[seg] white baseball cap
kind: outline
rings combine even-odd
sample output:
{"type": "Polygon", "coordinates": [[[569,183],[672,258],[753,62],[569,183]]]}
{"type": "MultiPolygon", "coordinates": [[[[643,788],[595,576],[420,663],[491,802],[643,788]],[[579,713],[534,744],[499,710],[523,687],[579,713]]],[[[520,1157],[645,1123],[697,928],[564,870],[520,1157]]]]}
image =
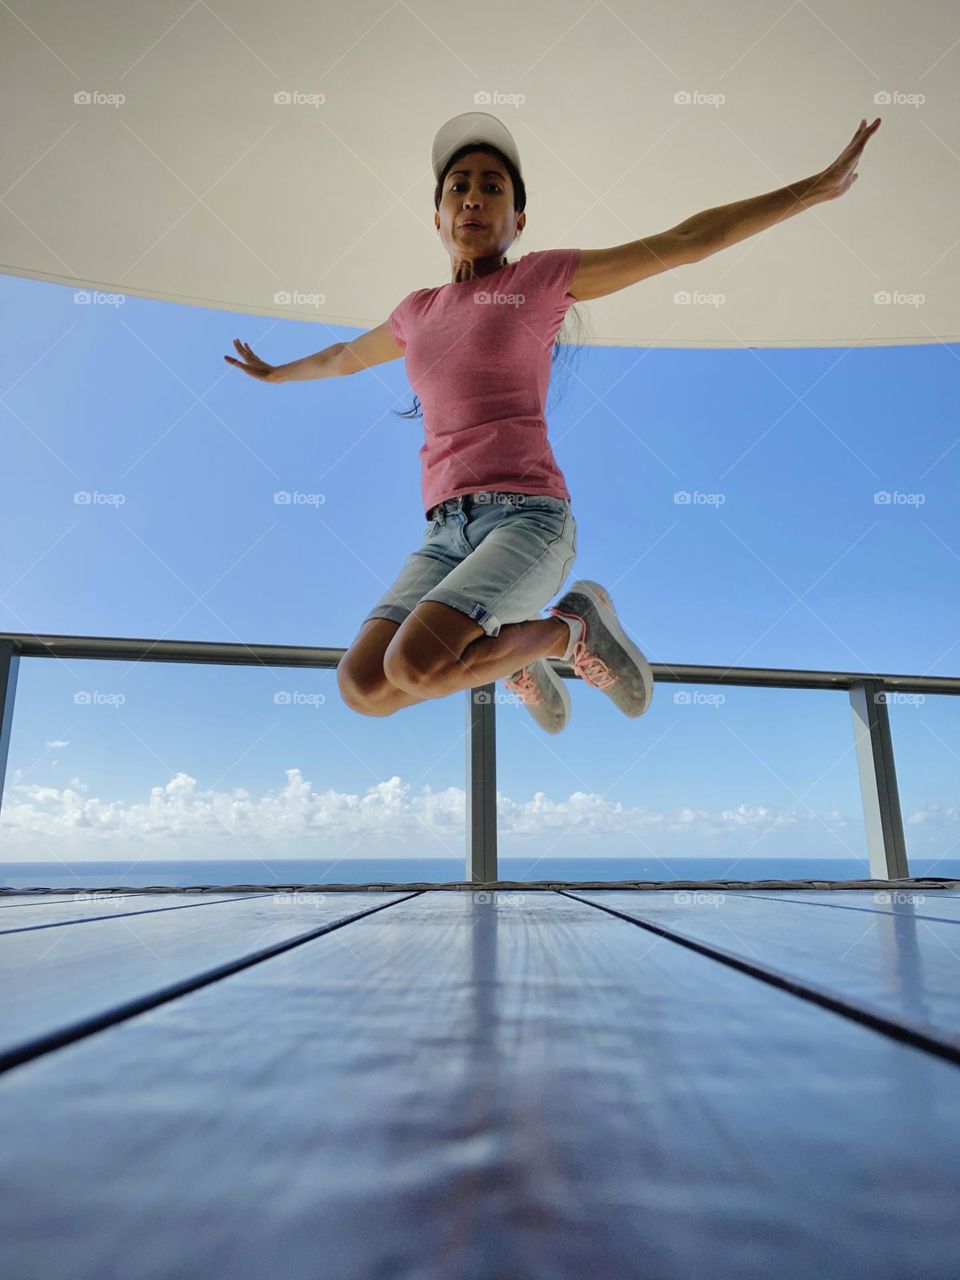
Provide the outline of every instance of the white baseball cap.
{"type": "Polygon", "coordinates": [[[433,141],[432,158],[434,177],[438,181],[443,170],[453,153],[466,144],[488,144],[497,148],[513,163],[522,178],[522,173],[518,149],[514,138],[506,127],[497,117],[485,112],[466,112],[453,117],[445,122],[438,131],[433,141]]]}

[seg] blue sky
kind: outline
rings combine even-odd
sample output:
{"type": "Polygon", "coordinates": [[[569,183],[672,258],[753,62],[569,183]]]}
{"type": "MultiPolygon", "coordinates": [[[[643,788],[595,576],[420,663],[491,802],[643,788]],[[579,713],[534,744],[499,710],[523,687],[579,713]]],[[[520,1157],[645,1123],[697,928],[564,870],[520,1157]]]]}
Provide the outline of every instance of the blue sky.
{"type": "MultiPolygon", "coordinates": [[[[423,532],[418,453],[423,425],[389,413],[412,403],[402,360],[346,379],[263,386],[222,362],[238,336],[266,360],[282,364],[358,331],[129,298],[119,306],[75,304],[72,288],[0,276],[4,304],[1,630],[344,646],[423,532]],[[295,504],[274,503],[278,490],[323,496],[295,504]]],[[[957,347],[937,344],[900,348],[696,351],[581,348],[547,400],[551,441],[573,497],[580,551],[572,572],[607,585],[623,621],[651,661],[956,675],[960,662],[957,347]],[[911,496],[878,505],[877,491],[911,496]],[[677,492],[710,496],[680,504],[677,492]]],[[[23,660],[0,828],[4,858],[197,857],[462,856],[465,699],[459,693],[383,720],[360,717],[340,703],[334,673],[186,665],[23,660]]],[[[543,736],[522,708],[503,703],[498,718],[501,854],[591,856],[866,857],[847,695],[660,685],[649,713],[630,722],[599,692],[572,681],[573,717],[562,736],[543,736]]],[[[956,860],[960,851],[960,704],[948,697],[890,708],[909,855],[956,860]]]]}

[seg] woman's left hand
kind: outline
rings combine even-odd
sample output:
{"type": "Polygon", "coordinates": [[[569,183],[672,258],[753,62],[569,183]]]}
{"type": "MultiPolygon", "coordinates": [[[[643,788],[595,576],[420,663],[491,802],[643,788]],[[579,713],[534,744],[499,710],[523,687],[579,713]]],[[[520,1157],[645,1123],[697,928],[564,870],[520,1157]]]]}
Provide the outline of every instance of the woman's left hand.
{"type": "Polygon", "coordinates": [[[808,190],[808,197],[818,201],[834,199],[844,194],[859,176],[855,171],[861,154],[868,140],[880,126],[882,119],[878,118],[870,125],[863,119],[852,140],[831,165],[815,177],[812,187],[808,190]]]}

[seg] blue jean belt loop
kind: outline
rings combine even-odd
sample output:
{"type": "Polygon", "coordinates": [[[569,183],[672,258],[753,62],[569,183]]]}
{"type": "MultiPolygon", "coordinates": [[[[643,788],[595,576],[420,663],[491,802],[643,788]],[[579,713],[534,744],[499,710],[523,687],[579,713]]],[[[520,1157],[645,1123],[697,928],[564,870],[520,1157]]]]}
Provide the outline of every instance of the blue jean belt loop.
{"type": "Polygon", "coordinates": [[[428,518],[444,524],[450,516],[465,515],[476,508],[484,508],[504,505],[516,509],[522,505],[528,495],[518,491],[492,489],[480,491],[470,494],[459,495],[443,500],[431,508],[428,518]]]}

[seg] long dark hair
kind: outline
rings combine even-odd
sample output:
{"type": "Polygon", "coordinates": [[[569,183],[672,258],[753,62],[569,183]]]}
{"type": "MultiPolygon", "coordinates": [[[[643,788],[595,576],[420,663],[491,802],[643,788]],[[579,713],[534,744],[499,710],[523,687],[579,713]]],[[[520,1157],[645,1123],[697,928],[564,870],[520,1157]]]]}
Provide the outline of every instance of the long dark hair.
{"type": "MultiPolygon", "coordinates": [[[[439,210],[445,178],[452,165],[465,154],[478,150],[491,153],[504,165],[512,181],[515,213],[520,213],[525,209],[526,201],[525,183],[511,160],[498,148],[484,144],[471,143],[463,146],[451,155],[436,184],[434,196],[435,209],[439,210]]],[[[579,348],[579,344],[562,341],[570,320],[574,323],[570,326],[580,334],[583,330],[583,319],[573,303],[568,310],[564,323],[555,340],[551,359],[554,367],[564,350],[572,351],[579,348]]],[[[396,415],[411,419],[422,417],[422,409],[419,399],[415,393],[412,408],[406,411],[390,410],[396,415]]],[[[554,384],[551,377],[551,391],[554,384]]]]}

